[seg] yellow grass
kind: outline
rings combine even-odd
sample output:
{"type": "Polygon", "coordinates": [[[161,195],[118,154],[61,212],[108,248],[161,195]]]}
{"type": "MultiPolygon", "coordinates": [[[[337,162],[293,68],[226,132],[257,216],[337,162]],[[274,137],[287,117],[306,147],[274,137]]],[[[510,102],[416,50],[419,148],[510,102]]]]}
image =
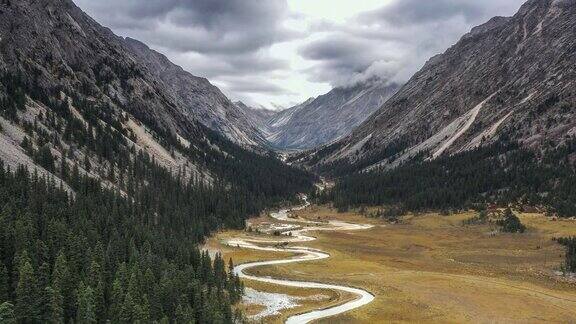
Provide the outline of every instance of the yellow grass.
{"type": "Polygon", "coordinates": [[[285,252],[280,252],[272,253],[265,251],[252,250],[230,246],[221,243],[227,239],[241,237],[248,237],[248,236],[256,238],[270,238],[263,234],[259,235],[251,234],[241,231],[225,231],[219,233],[207,241],[203,248],[208,250],[213,253],[218,252],[222,253],[223,258],[227,263],[230,258],[232,258],[235,264],[242,264],[248,262],[282,259],[290,257],[294,255],[293,253],[285,252]]]}
{"type": "MultiPolygon", "coordinates": [[[[340,214],[326,207],[312,207],[297,213],[299,217],[317,220],[338,219],[361,223],[373,223],[375,227],[366,231],[324,232],[313,233],[319,239],[306,244],[330,252],[331,258],[317,261],[259,268],[255,270],[260,275],[343,284],[360,287],[371,291],[376,297],[372,303],[359,309],[321,321],[321,323],[373,323],[384,322],[457,323],[489,323],[510,322],[529,323],[546,322],[567,323],[576,321],[576,284],[557,275],[555,271],[563,260],[563,248],[552,241],[553,237],[576,235],[576,221],[552,221],[541,215],[525,214],[518,215],[529,230],[524,234],[505,234],[489,235],[493,228],[489,225],[462,226],[462,220],[472,217],[474,213],[445,216],[430,214],[405,217],[402,224],[390,225],[380,220],[370,219],[351,212],[340,214]]],[[[246,261],[280,257],[266,253],[238,249],[228,251],[226,255],[246,261]]],[[[277,287],[273,291],[297,294],[293,290],[277,287]]]]}

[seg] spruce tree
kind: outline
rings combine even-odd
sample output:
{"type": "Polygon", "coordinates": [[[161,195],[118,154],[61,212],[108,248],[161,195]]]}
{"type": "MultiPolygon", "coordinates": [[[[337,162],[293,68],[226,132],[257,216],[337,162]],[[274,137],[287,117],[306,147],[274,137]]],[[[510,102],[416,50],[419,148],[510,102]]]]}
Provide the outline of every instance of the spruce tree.
{"type": "Polygon", "coordinates": [[[8,302],[2,302],[4,303],[0,303],[0,323],[7,324],[16,324],[17,322],[16,316],[14,308],[14,305],[8,302]]]}
{"type": "Polygon", "coordinates": [[[514,214],[513,213],[510,208],[507,208],[504,214],[503,219],[498,222],[499,226],[500,225],[503,232],[512,233],[523,233],[526,229],[526,228],[521,222],[519,218],[514,214]]]}
{"type": "Polygon", "coordinates": [[[104,281],[102,271],[100,265],[96,261],[92,261],[90,268],[90,279],[89,281],[91,286],[95,287],[93,290],[94,296],[95,312],[98,319],[102,319],[106,317],[105,310],[105,297],[104,295],[105,291],[104,281]]]}
{"type": "Polygon", "coordinates": [[[39,293],[38,306],[39,315],[42,322],[48,322],[51,316],[51,312],[50,307],[51,297],[50,292],[47,288],[51,287],[50,269],[49,265],[45,262],[43,262],[38,271],[38,289],[39,293]]]}
{"type": "Polygon", "coordinates": [[[121,310],[120,317],[120,318],[122,322],[131,323],[136,319],[136,308],[137,304],[135,303],[133,298],[130,293],[127,293],[124,299],[121,310]]]}
{"type": "Polygon", "coordinates": [[[121,283],[120,284],[120,279],[116,278],[113,282],[112,287],[110,299],[111,299],[108,313],[108,317],[112,322],[116,322],[120,321],[122,311],[123,301],[123,297],[124,295],[121,283]]]}
{"type": "Polygon", "coordinates": [[[140,305],[138,305],[136,312],[136,320],[142,323],[150,322],[150,306],[147,295],[144,295],[141,299],[142,299],[142,301],[140,305]]]}
{"type": "Polygon", "coordinates": [[[64,318],[73,318],[74,314],[75,302],[73,294],[73,289],[71,285],[70,278],[70,273],[68,265],[67,259],[63,251],[60,251],[56,259],[52,275],[52,288],[55,292],[59,292],[59,294],[62,298],[62,304],[64,312],[64,318]]]}
{"type": "Polygon", "coordinates": [[[34,323],[40,320],[38,312],[38,302],[37,282],[32,265],[29,260],[24,260],[19,269],[19,279],[16,291],[16,312],[18,320],[25,323],[34,323]]]}
{"type": "Polygon", "coordinates": [[[48,322],[53,324],[62,323],[64,322],[64,303],[62,295],[59,290],[48,287],[45,289],[48,296],[50,296],[50,305],[49,303],[50,311],[50,316],[48,322]]]}
{"type": "Polygon", "coordinates": [[[77,323],[83,324],[96,323],[97,321],[96,315],[94,291],[90,286],[81,283],[78,289],[77,298],[77,310],[76,319],[77,323]]]}
{"type": "Polygon", "coordinates": [[[11,283],[9,276],[8,271],[4,264],[0,261],[0,303],[6,302],[11,300],[10,293],[11,289],[10,288],[10,281],[11,283]]]}

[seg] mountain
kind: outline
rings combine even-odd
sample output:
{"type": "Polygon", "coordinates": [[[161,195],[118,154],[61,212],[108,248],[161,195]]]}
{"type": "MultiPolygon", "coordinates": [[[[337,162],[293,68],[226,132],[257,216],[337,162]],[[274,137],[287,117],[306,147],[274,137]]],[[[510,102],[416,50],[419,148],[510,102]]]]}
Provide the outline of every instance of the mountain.
{"type": "MultiPolygon", "coordinates": [[[[243,286],[237,276],[230,275],[220,254],[212,257],[198,248],[212,232],[226,228],[244,229],[247,218],[311,190],[313,177],[299,170],[286,166],[271,151],[260,154],[244,149],[244,140],[232,142],[200,122],[199,111],[234,108],[219,92],[206,81],[180,71],[160,56],[142,47],[135,51],[136,42],[118,37],[85,14],[69,0],[0,0],[0,198],[0,303],[2,323],[135,322],[230,323],[241,322],[244,318],[232,306],[242,298],[243,286]]],[[[216,119],[227,114],[219,110],[211,118],[216,119]]],[[[224,124],[233,119],[217,119],[224,124]]]]}
{"type": "Polygon", "coordinates": [[[335,140],[350,133],[352,129],[361,123],[367,118],[400,88],[395,84],[390,84],[380,81],[372,81],[370,82],[360,83],[350,87],[338,87],[323,95],[316,98],[312,98],[297,106],[281,111],[268,120],[266,130],[268,134],[267,139],[274,147],[282,149],[309,149],[335,140]]]}
{"type": "Polygon", "coordinates": [[[211,84],[207,79],[194,76],[171,62],[162,54],[150,49],[147,45],[127,37],[124,43],[136,56],[139,61],[155,76],[162,81],[171,97],[179,106],[184,108],[184,114],[193,118],[210,128],[225,136],[230,140],[245,147],[256,146],[266,147],[267,143],[260,131],[255,127],[240,108],[229,100],[219,89],[211,84]]]}
{"type": "Polygon", "coordinates": [[[239,101],[234,103],[242,112],[254,127],[256,127],[265,137],[268,132],[267,124],[268,120],[278,113],[277,111],[268,109],[264,107],[255,107],[249,106],[242,102],[239,101]]]}
{"type": "MultiPolygon", "coordinates": [[[[298,171],[284,167],[281,162],[265,153],[262,157],[255,156],[207,128],[204,123],[223,132],[226,136],[235,138],[234,142],[243,146],[256,144],[257,138],[247,134],[254,130],[242,112],[206,80],[192,76],[170,62],[164,57],[136,41],[119,37],[100,25],[68,0],[56,0],[47,2],[1,0],[0,5],[0,90],[1,110],[0,158],[14,170],[20,164],[69,184],[62,169],[71,169],[77,165],[81,174],[103,181],[106,186],[123,190],[124,183],[114,175],[122,174],[132,161],[142,155],[149,157],[155,164],[187,179],[202,179],[206,184],[221,181],[257,188],[246,179],[254,180],[250,173],[263,174],[259,167],[266,168],[267,178],[298,171]],[[248,175],[243,180],[241,174],[248,175]]],[[[272,194],[281,193],[274,188],[269,188],[272,194]]]]}
{"type": "Polygon", "coordinates": [[[389,169],[416,158],[433,159],[490,145],[500,141],[514,141],[522,147],[536,150],[563,143],[567,138],[576,134],[575,104],[576,58],[576,0],[529,0],[514,17],[497,17],[474,29],[444,53],[432,58],[389,100],[376,112],[349,135],[335,143],[314,152],[294,157],[295,161],[334,174],[381,168],[389,169]]]}

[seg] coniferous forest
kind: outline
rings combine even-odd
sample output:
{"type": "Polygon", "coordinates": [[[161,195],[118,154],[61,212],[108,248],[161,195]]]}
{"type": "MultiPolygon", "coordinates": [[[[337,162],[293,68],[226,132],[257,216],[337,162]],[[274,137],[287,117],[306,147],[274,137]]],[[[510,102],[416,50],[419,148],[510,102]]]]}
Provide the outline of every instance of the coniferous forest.
{"type": "Polygon", "coordinates": [[[1,317],[7,321],[13,313],[14,320],[20,323],[65,322],[91,323],[95,322],[176,321],[180,323],[231,323],[235,317],[230,306],[240,298],[243,288],[239,279],[230,272],[232,265],[217,255],[213,261],[206,252],[199,252],[197,245],[208,232],[224,225],[234,226],[246,211],[236,209],[236,204],[219,189],[179,183],[162,170],[152,168],[150,179],[157,181],[158,186],[135,186],[135,199],[128,199],[104,188],[95,180],[79,176],[73,170],[69,178],[77,194],[73,195],[49,180],[42,179],[22,167],[11,173],[2,166],[0,173],[0,198],[3,203],[0,215],[0,283],[1,317]]]}
{"type": "Polygon", "coordinates": [[[246,219],[277,203],[295,198],[297,193],[309,190],[313,179],[309,174],[284,165],[273,156],[264,156],[241,149],[210,130],[203,129],[209,140],[187,148],[171,134],[151,121],[147,122],[157,141],[171,152],[178,151],[213,176],[210,180],[163,167],[144,150],[135,150],[132,142],[134,134],[124,126],[125,113],[108,105],[90,102],[78,95],[71,98],[81,117],[72,114],[68,99],[58,99],[58,90],[46,90],[20,77],[5,75],[0,80],[6,94],[0,103],[2,117],[23,129],[26,135],[19,145],[36,164],[57,177],[41,176],[35,171],[21,167],[14,171],[0,163],[0,322],[27,323],[131,323],[135,322],[186,323],[231,323],[241,318],[232,308],[244,292],[241,281],[232,274],[233,262],[218,255],[212,258],[198,247],[209,234],[222,228],[243,228],[246,219]],[[31,98],[49,108],[31,123],[20,117],[31,98]],[[89,174],[97,171],[98,177],[89,174]]]}
{"type": "Polygon", "coordinates": [[[434,160],[421,159],[401,166],[392,170],[381,170],[363,173],[357,173],[341,178],[335,188],[319,198],[324,201],[333,201],[336,207],[343,209],[365,205],[394,205],[406,211],[442,210],[453,209],[457,210],[471,207],[476,204],[493,203],[506,204],[510,203],[533,206],[541,206],[562,217],[576,216],[576,176],[575,167],[571,157],[576,151],[576,141],[571,139],[557,147],[550,147],[542,152],[527,150],[512,142],[499,142],[489,146],[451,156],[444,156],[434,160]]]}

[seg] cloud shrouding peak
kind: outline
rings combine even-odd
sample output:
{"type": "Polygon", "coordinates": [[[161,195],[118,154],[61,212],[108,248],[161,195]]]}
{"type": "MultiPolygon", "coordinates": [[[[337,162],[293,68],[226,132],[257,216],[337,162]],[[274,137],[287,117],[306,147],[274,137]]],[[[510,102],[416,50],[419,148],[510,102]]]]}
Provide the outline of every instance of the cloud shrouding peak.
{"type": "Polygon", "coordinates": [[[74,0],[83,9],[101,23],[120,35],[138,39],[164,54],[193,74],[209,78],[235,100],[242,100],[252,105],[263,104],[271,108],[275,104],[285,105],[327,92],[332,86],[344,86],[376,78],[394,82],[405,82],[430,57],[445,50],[473,27],[497,15],[512,15],[524,0],[361,0],[357,3],[346,0],[145,0],[74,0]]]}
{"type": "Polygon", "coordinates": [[[344,86],[376,78],[392,82],[404,82],[419,69],[432,56],[442,52],[452,45],[473,27],[483,23],[497,15],[512,15],[522,4],[523,0],[480,0],[393,0],[382,7],[356,16],[345,25],[320,26],[319,30],[323,31],[323,36],[300,47],[299,53],[304,57],[317,63],[307,71],[313,80],[319,82],[328,82],[333,86],[344,86]]]}

